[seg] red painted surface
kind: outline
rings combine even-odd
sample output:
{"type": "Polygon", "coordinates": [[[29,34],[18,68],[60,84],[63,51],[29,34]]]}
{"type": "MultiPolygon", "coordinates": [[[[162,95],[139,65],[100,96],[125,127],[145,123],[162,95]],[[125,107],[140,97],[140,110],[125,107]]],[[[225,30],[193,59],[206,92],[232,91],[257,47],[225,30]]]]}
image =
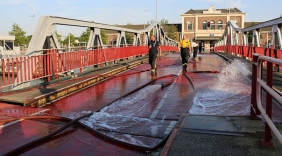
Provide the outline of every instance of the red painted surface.
{"type": "MultiPolygon", "coordinates": [[[[44,109],[51,109],[43,114],[46,115],[58,115],[73,112],[92,111],[96,111],[102,108],[113,100],[148,82],[153,78],[170,74],[176,74],[181,73],[181,61],[178,54],[172,54],[158,59],[157,65],[157,72],[154,77],[148,72],[140,72],[151,68],[148,63],[121,74],[122,75],[138,72],[140,73],[117,77],[100,83],[94,86],[55,102],[43,108],[29,108],[1,103],[0,105],[0,119],[22,116],[26,116],[44,109]]],[[[43,144],[39,145],[23,154],[24,155],[112,155],[147,155],[142,151],[137,151],[124,146],[120,146],[112,142],[108,141],[85,130],[75,127],[71,127],[58,136],[49,140],[43,144]]],[[[34,139],[44,136],[62,126],[62,124],[54,121],[23,121],[0,130],[1,150],[0,155],[34,139]]],[[[191,99],[193,99],[193,94],[190,94],[192,89],[189,81],[181,75],[176,82],[163,106],[158,113],[156,118],[161,119],[166,115],[165,119],[179,119],[181,114],[188,110],[191,105],[191,99]]],[[[214,55],[200,55],[196,61],[189,61],[188,72],[195,71],[218,71],[225,66],[225,61],[214,55]]],[[[156,91],[149,100],[142,114],[135,113],[137,117],[143,117],[148,118],[154,110],[169,87],[156,91]]],[[[188,74],[196,80],[199,87],[203,88],[215,81],[205,81],[205,75],[188,74]]],[[[155,82],[157,84],[168,82],[173,78],[169,77],[155,82]]]]}
{"type": "MultiPolygon", "coordinates": [[[[271,48],[260,47],[248,46],[229,45],[228,45],[226,46],[219,46],[215,47],[215,50],[219,52],[228,52],[240,55],[245,58],[253,58],[253,53],[257,53],[258,54],[275,58],[282,59],[282,50],[278,50],[271,48]]],[[[281,66],[274,64],[272,65],[275,66],[282,68],[282,66],[281,66]]]]}
{"type": "MultiPolygon", "coordinates": [[[[148,46],[129,46],[127,47],[113,48],[109,48],[103,49],[99,48],[94,50],[83,50],[68,52],[58,53],[58,50],[47,50],[46,54],[33,56],[27,56],[19,57],[15,59],[1,59],[2,68],[2,72],[4,76],[2,78],[2,84],[0,84],[2,86],[17,84],[30,81],[39,78],[46,78],[49,82],[51,77],[54,73],[55,78],[58,79],[58,74],[64,72],[72,70],[79,69],[81,73],[84,68],[90,66],[96,65],[100,65],[104,63],[111,62],[117,60],[144,55],[148,54],[148,46]]],[[[173,46],[162,46],[162,51],[178,51],[178,48],[173,46]]]]}

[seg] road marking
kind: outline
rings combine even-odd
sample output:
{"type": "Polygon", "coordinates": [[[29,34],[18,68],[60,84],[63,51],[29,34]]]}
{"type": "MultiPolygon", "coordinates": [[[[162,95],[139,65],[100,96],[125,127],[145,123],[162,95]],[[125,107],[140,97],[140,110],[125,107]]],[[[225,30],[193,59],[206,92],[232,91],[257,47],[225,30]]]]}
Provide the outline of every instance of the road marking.
{"type": "Polygon", "coordinates": [[[166,135],[170,133],[175,125],[176,125],[177,121],[171,121],[170,125],[169,125],[164,133],[166,135]]]}
{"type": "MultiPolygon", "coordinates": [[[[25,119],[18,119],[20,120],[16,120],[8,123],[0,126],[0,129],[4,128],[19,122],[23,121],[25,119]]],[[[35,113],[28,115],[29,116],[34,116],[47,111],[51,109],[45,109],[40,111],[39,111],[35,113]]]]}
{"type": "MultiPolygon", "coordinates": [[[[174,80],[174,81],[170,86],[162,98],[162,99],[157,106],[151,115],[150,118],[151,119],[155,118],[159,111],[163,105],[165,101],[170,93],[173,87],[176,82],[177,79],[174,80]]],[[[180,75],[182,72],[182,71],[181,69],[177,75],[180,76],[180,75]]]]}

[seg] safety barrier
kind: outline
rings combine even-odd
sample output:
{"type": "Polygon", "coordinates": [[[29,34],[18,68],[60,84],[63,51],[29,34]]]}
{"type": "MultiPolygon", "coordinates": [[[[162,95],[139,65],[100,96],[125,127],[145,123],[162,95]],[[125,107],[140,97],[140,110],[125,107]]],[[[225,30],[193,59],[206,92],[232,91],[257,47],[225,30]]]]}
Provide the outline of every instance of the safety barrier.
{"type": "Polygon", "coordinates": [[[257,54],[253,54],[253,73],[252,77],[254,84],[253,82],[252,89],[252,97],[251,104],[252,102],[251,112],[251,116],[254,117],[257,115],[261,114],[265,121],[266,122],[265,127],[265,136],[264,140],[260,143],[264,146],[271,146],[273,145],[271,141],[271,130],[277,138],[281,145],[282,145],[282,136],[281,134],[272,121],[272,98],[275,98],[281,105],[282,103],[282,97],[277,93],[276,93],[272,87],[272,83],[273,81],[272,77],[273,71],[273,63],[277,64],[282,65],[282,60],[280,59],[275,58],[267,56],[265,56],[257,54]],[[262,98],[262,87],[267,92],[266,99],[266,110],[262,107],[261,96],[262,98]],[[267,71],[266,83],[262,78],[262,66],[264,61],[266,61],[267,71]]]}
{"type": "MultiPolygon", "coordinates": [[[[232,45],[229,45],[225,46],[219,46],[215,48],[215,51],[220,52],[227,52],[231,53],[240,57],[243,57],[247,59],[252,60],[253,58],[253,54],[258,54],[271,57],[273,58],[282,59],[282,50],[275,49],[262,47],[246,46],[232,45]]],[[[275,64],[273,65],[282,68],[282,66],[277,64],[275,64]]]]}
{"type": "MultiPolygon", "coordinates": [[[[31,56],[26,56],[14,58],[1,59],[2,81],[1,88],[4,86],[11,86],[31,81],[32,80],[45,78],[48,82],[52,79],[58,79],[60,73],[64,73],[75,70],[79,70],[79,72],[83,72],[86,67],[93,66],[100,66],[105,63],[118,61],[122,59],[126,59],[144,55],[148,54],[148,46],[127,46],[129,47],[109,48],[100,48],[89,50],[82,50],[70,52],[59,52],[56,49],[52,50],[46,50],[46,54],[37,55],[31,56]],[[19,72],[20,70],[25,72],[19,72]]],[[[178,48],[174,46],[162,46],[162,51],[178,51],[178,48]]]]}

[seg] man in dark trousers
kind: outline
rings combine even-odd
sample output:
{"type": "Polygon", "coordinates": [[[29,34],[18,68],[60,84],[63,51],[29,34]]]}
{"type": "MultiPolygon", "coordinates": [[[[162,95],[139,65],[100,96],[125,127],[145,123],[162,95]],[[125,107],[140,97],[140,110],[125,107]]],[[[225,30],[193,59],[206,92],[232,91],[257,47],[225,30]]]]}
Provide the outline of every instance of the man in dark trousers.
{"type": "Polygon", "coordinates": [[[199,53],[201,53],[202,52],[203,44],[200,40],[198,45],[199,49],[199,53]]]}
{"type": "Polygon", "coordinates": [[[150,35],[152,36],[149,38],[151,38],[148,44],[149,52],[149,63],[151,66],[151,73],[154,74],[156,69],[156,62],[158,53],[160,53],[159,55],[161,56],[161,49],[160,44],[159,42],[155,40],[155,36],[154,35],[150,35]]]}
{"type": "Polygon", "coordinates": [[[197,56],[198,50],[198,45],[195,41],[195,38],[194,38],[191,44],[191,46],[193,49],[193,60],[195,61],[197,56]]]}
{"type": "Polygon", "coordinates": [[[179,42],[178,46],[180,47],[182,62],[182,67],[185,71],[186,69],[187,71],[188,59],[190,56],[191,47],[190,42],[187,38],[186,35],[183,35],[183,39],[179,41],[179,42]]]}

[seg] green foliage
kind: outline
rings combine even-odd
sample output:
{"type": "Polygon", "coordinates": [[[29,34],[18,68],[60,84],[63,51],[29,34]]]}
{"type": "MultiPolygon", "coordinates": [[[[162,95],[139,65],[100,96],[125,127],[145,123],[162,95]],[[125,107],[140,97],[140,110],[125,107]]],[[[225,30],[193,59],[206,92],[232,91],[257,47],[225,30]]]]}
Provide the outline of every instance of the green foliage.
{"type": "Polygon", "coordinates": [[[63,43],[62,39],[62,35],[60,35],[56,30],[55,33],[59,43],[62,44],[63,43]]]}
{"type": "MultiPolygon", "coordinates": [[[[160,22],[161,25],[166,24],[168,24],[168,20],[166,19],[162,19],[160,22]]],[[[147,21],[147,24],[151,24],[155,22],[155,20],[151,19],[153,20],[147,21]]]]}
{"type": "Polygon", "coordinates": [[[168,20],[167,19],[163,19],[160,21],[161,25],[163,25],[168,24],[168,20]]]}
{"type": "MultiPolygon", "coordinates": [[[[85,32],[84,30],[79,39],[80,42],[83,42],[88,43],[88,42],[90,35],[90,30],[92,29],[88,28],[87,28],[85,32]]],[[[100,32],[103,44],[107,44],[108,40],[108,37],[105,30],[104,29],[100,29],[100,32]]]]}
{"type": "Polygon", "coordinates": [[[21,28],[20,27],[17,23],[15,23],[12,25],[12,29],[13,30],[9,31],[9,35],[15,36],[15,40],[14,42],[15,46],[24,45],[26,45],[28,43],[27,40],[26,35],[25,37],[26,32],[21,28]]]}
{"type": "Polygon", "coordinates": [[[32,35],[30,35],[26,37],[26,42],[28,45],[31,40],[32,36],[32,35]]]}
{"type": "Polygon", "coordinates": [[[75,36],[73,34],[69,33],[69,34],[63,41],[64,46],[65,45],[69,45],[69,39],[70,39],[70,44],[71,46],[75,45],[75,36]],[[70,38],[69,38],[69,37],[70,37],[70,38]]]}
{"type": "MultiPolygon", "coordinates": [[[[249,31],[248,36],[248,43],[252,43],[252,41],[253,31],[249,31]]],[[[252,22],[251,25],[252,26],[256,25],[256,23],[254,22],[252,22]]]]}
{"type": "Polygon", "coordinates": [[[155,22],[155,20],[151,20],[146,22],[148,23],[146,24],[150,24],[149,25],[155,22]]]}
{"type": "Polygon", "coordinates": [[[107,35],[105,30],[103,29],[101,29],[100,32],[103,44],[106,45],[108,42],[108,35],[107,35]]]}
{"type": "MultiPolygon", "coordinates": [[[[127,44],[133,44],[134,38],[134,34],[132,33],[125,33],[126,40],[127,44]]],[[[133,25],[129,23],[128,22],[126,28],[132,29],[133,25]]]]}
{"type": "Polygon", "coordinates": [[[178,36],[177,29],[175,25],[170,25],[168,28],[168,34],[167,32],[168,37],[174,40],[178,40],[178,36]]]}
{"type": "Polygon", "coordinates": [[[89,39],[90,33],[90,28],[87,28],[85,32],[84,30],[79,39],[80,42],[86,42],[87,43],[89,39]]]}

